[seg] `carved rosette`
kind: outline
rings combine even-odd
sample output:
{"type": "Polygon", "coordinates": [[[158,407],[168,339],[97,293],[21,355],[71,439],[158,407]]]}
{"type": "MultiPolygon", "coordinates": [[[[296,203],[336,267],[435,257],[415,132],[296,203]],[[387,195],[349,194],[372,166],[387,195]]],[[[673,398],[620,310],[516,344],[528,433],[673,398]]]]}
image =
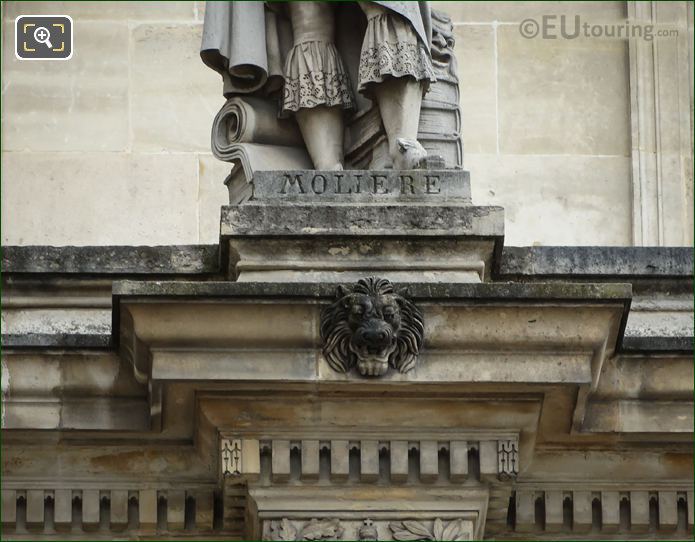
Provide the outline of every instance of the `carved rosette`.
{"type": "Polygon", "coordinates": [[[407,291],[396,292],[391,282],[386,279],[375,277],[361,279],[353,286],[339,286],[336,293],[336,300],[323,311],[321,318],[321,335],[323,342],[323,354],[329,365],[338,372],[345,373],[356,367],[362,376],[382,376],[392,367],[402,373],[406,373],[415,367],[423,343],[424,325],[422,312],[410,299],[407,291]]]}

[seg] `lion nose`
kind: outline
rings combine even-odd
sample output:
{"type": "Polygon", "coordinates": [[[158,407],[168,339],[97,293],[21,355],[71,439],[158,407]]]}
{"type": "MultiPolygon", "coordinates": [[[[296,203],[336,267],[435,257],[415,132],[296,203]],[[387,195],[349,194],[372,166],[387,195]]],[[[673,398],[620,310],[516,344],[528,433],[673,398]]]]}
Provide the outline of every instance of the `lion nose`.
{"type": "Polygon", "coordinates": [[[363,336],[365,341],[372,342],[384,342],[387,338],[387,333],[382,330],[365,330],[363,336]]]}

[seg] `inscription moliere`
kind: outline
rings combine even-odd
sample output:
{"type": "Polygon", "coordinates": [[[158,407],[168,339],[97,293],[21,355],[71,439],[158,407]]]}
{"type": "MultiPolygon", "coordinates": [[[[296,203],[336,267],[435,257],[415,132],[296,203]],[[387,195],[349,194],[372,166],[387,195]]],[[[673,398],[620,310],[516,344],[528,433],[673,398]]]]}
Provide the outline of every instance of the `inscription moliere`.
{"type": "Polygon", "coordinates": [[[365,201],[402,199],[410,201],[453,200],[470,203],[470,184],[467,172],[459,170],[410,170],[406,171],[386,170],[372,171],[360,170],[327,171],[315,170],[303,170],[299,171],[256,171],[253,177],[253,198],[257,200],[276,200],[281,199],[294,200],[335,201],[365,201]]]}
{"type": "Polygon", "coordinates": [[[320,195],[327,192],[337,194],[357,194],[366,193],[376,195],[399,193],[403,195],[430,194],[441,194],[440,176],[435,174],[424,174],[425,183],[416,183],[414,176],[400,172],[396,177],[375,173],[336,173],[331,174],[317,173],[306,175],[285,173],[280,194],[286,194],[290,193],[301,194],[311,193],[320,195]]]}

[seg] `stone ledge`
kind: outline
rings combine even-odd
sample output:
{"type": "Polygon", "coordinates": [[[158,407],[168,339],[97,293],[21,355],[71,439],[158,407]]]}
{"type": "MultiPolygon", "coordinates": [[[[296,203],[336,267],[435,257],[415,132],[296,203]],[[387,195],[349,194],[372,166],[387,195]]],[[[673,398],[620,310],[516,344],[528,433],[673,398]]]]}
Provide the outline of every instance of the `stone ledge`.
{"type": "Polygon", "coordinates": [[[112,338],[111,334],[84,334],[78,333],[72,334],[62,333],[60,334],[26,333],[20,334],[2,334],[2,348],[87,348],[91,349],[96,348],[111,348],[112,344],[111,340],[112,338]]]}
{"type": "MultiPolygon", "coordinates": [[[[397,283],[396,288],[407,288],[413,299],[466,299],[495,302],[511,300],[540,301],[570,300],[575,301],[599,302],[604,301],[610,302],[621,301],[627,304],[631,298],[631,285],[622,283],[600,284],[578,283],[397,283]]],[[[330,283],[226,282],[208,281],[204,282],[188,281],[125,281],[113,282],[113,294],[117,297],[149,297],[202,298],[218,297],[238,298],[259,297],[334,298],[337,285],[330,283]]]]}
{"type": "Polygon", "coordinates": [[[370,236],[427,237],[440,236],[493,237],[501,239],[504,234],[504,212],[503,207],[444,204],[412,203],[408,204],[387,203],[383,204],[347,204],[335,203],[327,205],[295,203],[278,203],[274,204],[250,202],[240,206],[222,206],[221,237],[252,236],[370,236]]]}
{"type": "Polygon", "coordinates": [[[502,251],[501,257],[493,272],[498,277],[504,279],[534,277],[605,277],[664,278],[668,277],[693,278],[693,250],[689,247],[570,247],[548,246],[546,247],[505,247],[502,251]]]}
{"type": "MultiPolygon", "coordinates": [[[[115,246],[33,246],[2,246],[2,271],[7,274],[128,275],[212,275],[220,272],[218,245],[115,246]]],[[[688,247],[598,247],[504,247],[495,269],[496,276],[501,279],[545,277],[561,277],[566,279],[594,277],[653,278],[693,278],[693,251],[688,247]]],[[[454,209],[471,209],[471,213],[483,218],[485,209],[501,212],[501,208],[492,207],[461,206],[454,209]]],[[[285,235],[297,234],[288,226],[270,224],[272,228],[285,235]]],[[[353,235],[356,227],[347,226],[341,234],[353,235]]],[[[393,206],[395,211],[402,214],[403,207],[393,206]]],[[[239,209],[231,206],[223,208],[228,210],[239,209]]],[[[501,236],[503,231],[491,233],[501,236]]],[[[245,208],[254,207],[247,204],[245,208]]]]}
{"type": "Polygon", "coordinates": [[[122,274],[169,275],[217,274],[220,270],[218,245],[121,246],[37,246],[2,246],[2,269],[4,273],[43,274],[41,273],[99,275],[122,274]]]}
{"type": "Polygon", "coordinates": [[[693,344],[694,338],[691,336],[629,336],[625,335],[621,345],[621,351],[625,353],[632,353],[645,352],[649,353],[660,352],[682,352],[693,353],[693,344]]]}

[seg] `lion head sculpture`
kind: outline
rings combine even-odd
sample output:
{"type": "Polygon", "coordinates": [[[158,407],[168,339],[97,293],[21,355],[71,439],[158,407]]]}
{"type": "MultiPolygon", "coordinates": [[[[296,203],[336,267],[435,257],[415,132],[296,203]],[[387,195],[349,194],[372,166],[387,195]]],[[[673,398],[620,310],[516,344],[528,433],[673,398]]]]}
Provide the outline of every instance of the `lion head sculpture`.
{"type": "Polygon", "coordinates": [[[321,334],[325,359],[334,370],[345,373],[356,366],[363,376],[380,376],[387,372],[389,365],[402,373],[408,372],[415,366],[423,340],[424,329],[422,313],[409,298],[406,292],[396,293],[388,280],[375,277],[361,279],[352,287],[338,287],[336,301],[323,311],[321,319],[321,334]]]}

